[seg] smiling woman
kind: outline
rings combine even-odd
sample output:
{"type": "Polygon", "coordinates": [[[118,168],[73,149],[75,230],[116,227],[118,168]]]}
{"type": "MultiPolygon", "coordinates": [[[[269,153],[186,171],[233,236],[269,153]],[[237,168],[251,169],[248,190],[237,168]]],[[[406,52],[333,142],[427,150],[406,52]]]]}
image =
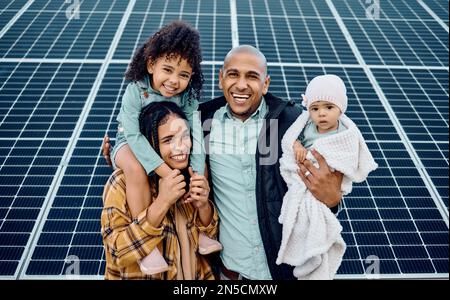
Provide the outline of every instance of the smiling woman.
{"type": "Polygon", "coordinates": [[[212,202],[208,200],[210,188],[207,179],[202,175],[194,174],[189,166],[189,160],[192,144],[186,116],[174,102],[154,102],[144,108],[140,116],[140,131],[154,149],[173,170],[169,176],[161,178],[155,173],[148,178],[150,185],[150,201],[135,219],[127,205],[125,176],[121,169],[115,171],[107,182],[103,195],[104,206],[101,219],[103,240],[106,254],[106,279],[214,279],[208,260],[199,253],[199,242],[203,235],[215,239],[217,235],[218,217],[217,212],[212,202]],[[153,274],[144,273],[139,263],[143,259],[147,258],[155,249],[159,250],[167,262],[167,272],[160,272],[153,274]],[[186,193],[188,185],[192,193],[186,193]]]}

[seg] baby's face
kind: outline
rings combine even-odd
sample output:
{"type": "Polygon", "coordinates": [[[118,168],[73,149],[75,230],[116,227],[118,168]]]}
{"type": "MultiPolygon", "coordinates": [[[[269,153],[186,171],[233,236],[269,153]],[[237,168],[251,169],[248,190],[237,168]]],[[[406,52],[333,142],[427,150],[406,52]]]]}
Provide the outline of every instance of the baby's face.
{"type": "Polygon", "coordinates": [[[329,102],[323,101],[317,101],[310,105],[308,110],[310,114],[311,120],[317,125],[318,133],[323,133],[338,129],[338,122],[341,112],[339,108],[335,105],[329,102]]]}

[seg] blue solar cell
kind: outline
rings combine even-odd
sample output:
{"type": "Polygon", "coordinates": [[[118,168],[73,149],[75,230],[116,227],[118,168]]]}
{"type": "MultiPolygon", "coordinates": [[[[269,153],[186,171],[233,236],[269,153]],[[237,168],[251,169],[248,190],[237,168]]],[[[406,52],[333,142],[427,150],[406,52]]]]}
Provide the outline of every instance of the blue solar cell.
{"type": "Polygon", "coordinates": [[[433,265],[429,260],[424,260],[416,259],[414,260],[400,260],[398,261],[402,273],[416,273],[418,269],[423,270],[424,273],[435,273],[433,265]]]}
{"type": "Polygon", "coordinates": [[[21,258],[21,254],[24,249],[24,247],[13,247],[7,246],[9,247],[0,247],[0,260],[18,260],[21,258]]]}
{"type": "Polygon", "coordinates": [[[342,235],[348,247],[349,246],[356,245],[356,242],[354,238],[353,234],[349,233],[345,233],[345,231],[344,229],[342,235]]]}
{"type": "Polygon", "coordinates": [[[105,248],[101,247],[72,247],[71,249],[70,247],[69,255],[74,255],[78,257],[79,259],[84,260],[97,260],[102,254],[105,248]]]}
{"type": "Polygon", "coordinates": [[[9,246],[13,244],[26,246],[27,242],[30,234],[7,233],[0,233],[0,246],[9,246]]]}
{"type": "Polygon", "coordinates": [[[446,259],[437,259],[433,260],[433,264],[436,270],[436,272],[441,273],[449,273],[449,262],[448,258],[446,259]]]}
{"type": "Polygon", "coordinates": [[[61,245],[61,246],[69,244],[72,238],[72,234],[70,233],[46,233],[44,232],[40,234],[38,244],[39,245],[43,246],[48,245],[61,245]]]}
{"type": "Polygon", "coordinates": [[[7,219],[20,220],[32,220],[36,219],[40,211],[39,209],[30,209],[26,208],[28,209],[10,209],[8,215],[7,219]]]}
{"type": "Polygon", "coordinates": [[[43,231],[46,232],[71,232],[75,229],[76,223],[75,221],[59,221],[47,220],[44,226],[43,231]]]}
{"type": "Polygon", "coordinates": [[[357,242],[357,244],[370,245],[384,245],[389,244],[387,239],[386,234],[380,233],[376,233],[368,232],[363,234],[359,233],[355,233],[355,237],[357,242]]]}
{"type": "Polygon", "coordinates": [[[61,274],[64,263],[64,261],[56,260],[47,260],[43,261],[35,260],[30,260],[26,273],[28,275],[59,275],[61,274]]]}
{"type": "Polygon", "coordinates": [[[16,269],[19,264],[19,262],[17,261],[0,261],[0,270],[2,270],[2,275],[7,276],[11,276],[15,274],[16,269]]]}
{"type": "Polygon", "coordinates": [[[344,256],[344,258],[342,259],[347,260],[356,259],[360,259],[359,252],[358,254],[358,249],[355,247],[349,246],[348,242],[347,244],[347,247],[344,256]]]}
{"type": "Polygon", "coordinates": [[[343,261],[339,269],[339,273],[342,274],[363,274],[364,272],[363,266],[362,265],[361,260],[357,259],[359,260],[347,260],[343,261]]]}
{"type": "MultiPolygon", "coordinates": [[[[299,101],[309,79],[324,73],[333,73],[342,77],[348,89],[349,105],[347,113],[358,125],[380,167],[366,182],[354,185],[353,192],[344,198],[345,209],[339,216],[344,229],[344,239],[350,244],[339,274],[362,274],[371,262],[365,262],[366,256],[376,253],[381,259],[380,269],[382,274],[448,272],[448,229],[416,166],[423,164],[443,203],[448,206],[448,33],[421,7],[404,0],[383,2],[380,20],[369,20],[366,15],[367,5],[357,0],[331,0],[351,35],[345,38],[326,1],[236,1],[239,42],[257,45],[274,65],[270,65],[271,91],[278,96],[299,101]],[[347,38],[355,43],[392,109],[394,115],[388,115],[364,67],[360,65],[348,43],[347,38]],[[415,162],[407,151],[391,119],[397,118],[421,161],[415,162]],[[398,251],[405,259],[393,260],[393,245],[420,247],[417,256],[408,247],[398,251]],[[422,239],[431,256],[423,257],[422,239]],[[441,68],[430,70],[429,65],[441,68]]],[[[120,42],[114,50],[114,59],[129,59],[135,48],[163,24],[180,17],[199,28],[205,63],[203,69],[206,81],[202,101],[221,95],[216,83],[219,64],[212,65],[210,61],[221,61],[231,47],[231,14],[229,1],[137,1],[122,33],[116,30],[129,3],[122,1],[82,1],[80,19],[66,20],[65,13],[68,4],[55,0],[50,1],[36,0],[0,39],[0,56],[16,60],[20,58],[45,58],[36,62],[0,62],[0,211],[0,246],[25,245],[41,211],[53,197],[46,199],[49,190],[54,191],[54,199],[42,221],[43,229],[32,233],[40,237],[34,240],[38,245],[26,271],[27,275],[63,275],[71,264],[64,262],[65,257],[36,260],[34,255],[47,255],[56,248],[69,249],[85,259],[80,264],[82,275],[102,275],[105,267],[99,230],[103,186],[112,170],[105,165],[99,149],[104,133],[114,138],[117,124],[115,120],[124,90],[123,74],[127,66],[125,61],[112,61],[99,87],[95,87],[96,96],[78,140],[70,140],[102,63],[59,62],[60,58],[104,59],[117,31],[120,42]],[[59,186],[51,186],[59,169],[63,171],[59,186]],[[72,143],[75,147],[65,162],[60,159],[72,143]],[[47,58],[55,58],[55,63],[47,63],[47,58]]],[[[0,29],[25,4],[24,0],[0,3],[0,29]],[[1,12],[2,5],[9,8],[1,12]]],[[[423,0],[442,19],[448,19],[448,8],[436,0],[423,0]]],[[[19,262],[0,259],[0,275],[13,275],[19,262]]],[[[0,257],[9,257],[8,249],[0,249],[0,257]]],[[[21,257],[23,249],[17,247],[17,257],[21,257]]]]}
{"type": "Polygon", "coordinates": [[[66,247],[52,247],[50,248],[37,246],[34,250],[32,258],[34,260],[38,260],[42,259],[49,260],[56,260],[65,259],[67,256],[68,248],[66,247]]]}
{"type": "Polygon", "coordinates": [[[76,230],[78,232],[100,232],[101,230],[101,226],[100,221],[98,216],[97,220],[93,221],[82,221],[78,222],[76,230]]]}
{"type": "Polygon", "coordinates": [[[386,259],[393,259],[395,258],[393,252],[391,248],[387,246],[369,246],[371,247],[363,246],[359,246],[358,249],[360,253],[362,258],[366,258],[372,255],[374,255],[383,260],[386,259]]]}
{"type": "Polygon", "coordinates": [[[399,233],[393,232],[388,232],[388,234],[390,241],[393,245],[418,245],[422,244],[420,237],[417,233],[413,233],[403,232],[399,233]]]}
{"type": "Polygon", "coordinates": [[[34,225],[34,222],[28,221],[17,221],[5,220],[2,225],[0,229],[0,232],[13,233],[30,233],[34,225]]]}
{"type": "Polygon", "coordinates": [[[353,229],[354,232],[384,232],[383,224],[379,221],[353,221],[351,222],[353,229]]]}
{"type": "Polygon", "coordinates": [[[417,259],[424,258],[424,259],[428,257],[426,250],[423,246],[392,246],[393,250],[397,258],[402,259],[410,259],[412,258],[417,259]]]}
{"type": "Polygon", "coordinates": [[[420,232],[425,231],[432,231],[430,232],[437,231],[448,232],[448,228],[444,222],[442,221],[429,220],[423,221],[419,220],[414,223],[416,224],[418,229],[420,232]]]}
{"type": "Polygon", "coordinates": [[[96,233],[83,233],[75,234],[73,240],[72,245],[93,245],[97,246],[102,244],[102,238],[100,232],[96,233]]]}
{"type": "Polygon", "coordinates": [[[430,245],[448,245],[449,243],[449,236],[448,232],[434,233],[435,232],[428,233],[430,232],[424,232],[422,233],[421,234],[422,238],[425,244],[430,245]]]}

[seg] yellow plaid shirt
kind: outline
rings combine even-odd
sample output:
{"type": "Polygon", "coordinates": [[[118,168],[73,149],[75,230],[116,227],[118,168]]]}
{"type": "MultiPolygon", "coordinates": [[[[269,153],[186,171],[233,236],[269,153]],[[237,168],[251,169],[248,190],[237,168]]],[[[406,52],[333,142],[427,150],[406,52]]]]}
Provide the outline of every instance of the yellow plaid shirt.
{"type": "Polygon", "coordinates": [[[207,227],[202,226],[197,214],[197,210],[190,204],[183,204],[179,202],[170,209],[164,218],[160,227],[155,228],[146,220],[146,210],[141,213],[137,219],[133,220],[127,206],[126,199],[126,188],[124,175],[122,170],[116,170],[110,177],[104,189],[103,197],[104,207],[102,211],[101,221],[103,242],[105,247],[106,263],[105,279],[164,279],[168,280],[177,279],[177,267],[176,262],[180,255],[180,245],[172,216],[175,209],[184,215],[187,221],[186,227],[189,240],[195,250],[195,260],[192,264],[196,280],[209,279],[215,279],[207,259],[198,253],[198,235],[201,231],[211,238],[216,238],[218,231],[218,215],[217,210],[213,204],[213,219],[207,227]],[[137,262],[148,255],[155,247],[159,249],[170,268],[167,272],[151,275],[143,274],[137,262]]]}

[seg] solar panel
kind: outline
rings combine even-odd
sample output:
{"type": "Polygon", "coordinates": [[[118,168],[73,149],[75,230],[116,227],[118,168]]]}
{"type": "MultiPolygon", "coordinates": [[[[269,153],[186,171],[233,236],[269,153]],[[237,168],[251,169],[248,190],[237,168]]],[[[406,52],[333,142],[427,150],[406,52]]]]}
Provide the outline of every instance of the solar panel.
{"type": "Polygon", "coordinates": [[[217,74],[226,53],[235,44],[251,44],[261,49],[268,59],[271,78],[270,90],[279,97],[298,101],[310,79],[324,73],[333,73],[342,77],[348,87],[349,105],[347,114],[359,127],[380,167],[363,183],[354,185],[353,192],[345,197],[339,218],[348,247],[338,274],[339,278],[366,278],[369,267],[379,263],[380,277],[409,278],[448,277],[448,1],[435,0],[401,1],[380,1],[379,16],[371,19],[366,14],[370,4],[357,0],[258,0],[228,1],[210,0],[188,1],[182,0],[80,1],[79,18],[67,19],[67,10],[72,3],[56,0],[0,1],[0,278],[66,278],[75,260],[80,264],[80,278],[103,278],[105,264],[100,229],[103,187],[111,171],[100,154],[100,147],[104,133],[114,138],[121,97],[126,86],[123,75],[135,49],[162,25],[176,19],[186,20],[199,29],[204,60],[203,67],[205,81],[202,102],[221,95],[217,85],[217,74]]]}

